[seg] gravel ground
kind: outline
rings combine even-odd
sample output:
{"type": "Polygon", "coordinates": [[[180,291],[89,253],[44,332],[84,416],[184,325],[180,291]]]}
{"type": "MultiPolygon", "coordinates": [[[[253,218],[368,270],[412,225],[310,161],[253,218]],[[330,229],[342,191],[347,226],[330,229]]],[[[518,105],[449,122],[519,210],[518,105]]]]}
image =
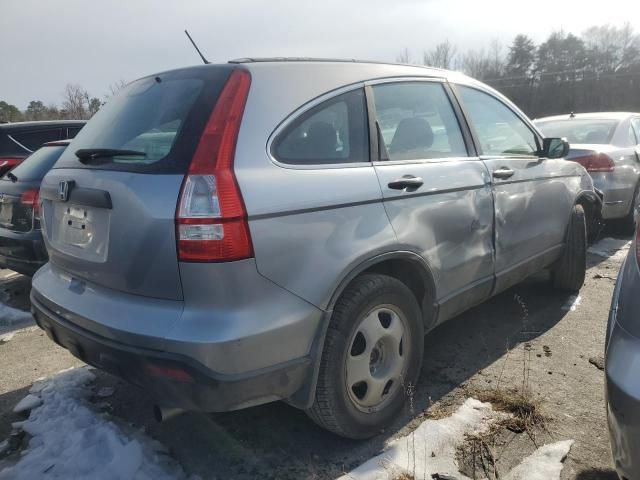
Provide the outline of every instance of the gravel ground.
{"type": "MultiPolygon", "coordinates": [[[[314,425],[303,413],[283,403],[275,403],[241,411],[219,414],[188,413],[161,424],[155,423],[152,413],[153,402],[144,391],[107,374],[97,372],[96,388],[112,386],[116,391],[109,399],[112,414],[144,430],[167,446],[188,473],[207,479],[303,479],[330,479],[350,470],[381,451],[390,439],[408,433],[422,421],[425,410],[432,408],[451,409],[461,403],[474,389],[521,387],[526,376],[530,390],[542,401],[542,409],[548,419],[546,430],[534,437],[538,444],[573,438],[575,443],[565,463],[561,479],[616,479],[611,463],[605,413],[603,372],[600,368],[608,309],[615,281],[623,256],[619,254],[607,258],[590,253],[586,281],[578,299],[549,289],[543,274],[511,289],[441,326],[426,338],[424,366],[420,382],[403,417],[388,431],[368,441],[355,442],[337,438],[314,425]]],[[[0,346],[3,373],[0,377],[0,441],[9,434],[11,422],[19,419],[11,410],[35,379],[81,363],[49,340],[41,331],[27,324],[0,328],[0,335],[14,330],[15,336],[0,346]]],[[[504,432],[498,455],[498,469],[506,471],[536,448],[528,435],[504,432]]],[[[24,277],[0,271],[0,296],[4,294],[4,302],[19,308],[27,309],[29,281],[24,277]]]]}

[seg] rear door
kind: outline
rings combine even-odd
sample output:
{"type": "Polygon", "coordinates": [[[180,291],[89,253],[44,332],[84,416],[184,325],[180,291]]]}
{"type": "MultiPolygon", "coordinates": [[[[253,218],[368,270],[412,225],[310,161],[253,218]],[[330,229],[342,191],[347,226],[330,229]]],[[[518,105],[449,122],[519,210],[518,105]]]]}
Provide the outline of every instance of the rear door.
{"type": "Polygon", "coordinates": [[[383,194],[385,208],[402,248],[416,252],[423,256],[429,265],[435,278],[437,300],[441,303],[439,319],[445,319],[487,298],[492,288],[493,274],[493,203],[486,166],[473,154],[470,140],[461,127],[447,85],[442,81],[416,80],[373,83],[368,86],[372,131],[370,136],[377,139],[377,146],[374,150],[374,164],[383,194]]]}
{"type": "MultiPolygon", "coordinates": [[[[573,196],[567,187],[573,168],[564,160],[543,159],[538,156],[541,141],[538,136],[522,117],[496,96],[473,87],[458,85],[456,89],[480,150],[481,158],[490,173],[495,207],[496,292],[522,279],[534,270],[544,267],[544,262],[555,259],[562,246],[573,201],[573,196]]],[[[576,176],[573,181],[580,181],[576,176]]]]}
{"type": "Polygon", "coordinates": [[[99,111],[81,131],[43,181],[41,190],[43,230],[52,265],[74,278],[136,295],[177,300],[182,298],[175,239],[175,220],[176,206],[182,182],[204,127],[219,94],[233,66],[222,66],[179,70],[141,79],[131,84],[99,111]],[[79,150],[100,151],[95,149],[120,149],[134,152],[80,158],[76,155],[79,150]]]}

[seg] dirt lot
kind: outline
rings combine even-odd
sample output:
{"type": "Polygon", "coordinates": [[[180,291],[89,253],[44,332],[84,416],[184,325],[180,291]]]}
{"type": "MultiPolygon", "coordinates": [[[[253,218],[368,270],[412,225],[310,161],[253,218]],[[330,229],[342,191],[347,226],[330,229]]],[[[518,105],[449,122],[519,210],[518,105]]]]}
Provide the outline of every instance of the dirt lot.
{"type": "MultiPolygon", "coordinates": [[[[615,279],[624,256],[620,251],[608,258],[590,253],[586,282],[578,299],[549,289],[542,275],[504,293],[440,327],[426,338],[423,374],[413,397],[413,410],[408,409],[394,427],[370,441],[356,442],[340,439],[318,428],[301,412],[280,402],[243,411],[221,414],[188,413],[160,425],[152,419],[152,401],[145,392],[98,371],[97,387],[114,386],[116,391],[109,399],[112,415],[141,428],[167,446],[188,473],[205,478],[269,479],[334,478],[355,467],[382,450],[390,439],[409,432],[424,419],[424,410],[443,408],[447,411],[458,405],[475,389],[521,387],[526,377],[533,395],[542,400],[542,409],[548,419],[546,430],[534,437],[537,444],[566,439],[576,440],[562,471],[562,479],[616,479],[611,465],[604,404],[603,371],[598,367],[603,351],[606,320],[615,279]]],[[[22,324],[0,329],[0,335],[13,330],[16,335],[0,345],[0,441],[9,434],[12,422],[19,418],[10,410],[23,397],[34,380],[81,363],[52,343],[39,329],[22,324]]],[[[536,447],[526,434],[504,432],[497,455],[499,470],[507,470],[536,447]]],[[[5,291],[5,303],[27,309],[28,278],[4,273],[0,289],[5,291]]]]}

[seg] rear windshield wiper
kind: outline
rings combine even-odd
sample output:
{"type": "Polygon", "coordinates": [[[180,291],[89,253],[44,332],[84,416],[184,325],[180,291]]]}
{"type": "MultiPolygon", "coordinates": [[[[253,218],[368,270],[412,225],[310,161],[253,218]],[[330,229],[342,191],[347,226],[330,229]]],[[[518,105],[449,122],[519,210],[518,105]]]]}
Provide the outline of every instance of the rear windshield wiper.
{"type": "Polygon", "coordinates": [[[18,177],[13,174],[12,172],[9,172],[5,175],[14,183],[18,181],[18,177]]]}
{"type": "Polygon", "coordinates": [[[146,157],[146,153],[141,151],[120,149],[96,148],[94,149],[80,149],[75,152],[75,154],[78,158],[80,162],[84,164],[93,163],[97,160],[102,159],[107,159],[119,156],[129,156],[146,157]]]}

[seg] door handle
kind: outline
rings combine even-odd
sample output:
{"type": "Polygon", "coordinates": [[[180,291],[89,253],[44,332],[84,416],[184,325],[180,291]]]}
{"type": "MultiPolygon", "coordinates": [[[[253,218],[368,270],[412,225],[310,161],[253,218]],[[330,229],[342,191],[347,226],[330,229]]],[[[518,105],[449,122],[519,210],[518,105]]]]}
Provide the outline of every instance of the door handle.
{"type": "Polygon", "coordinates": [[[388,183],[388,187],[395,190],[402,190],[413,191],[421,187],[424,183],[422,178],[409,175],[406,175],[399,179],[397,179],[388,183]]]}
{"type": "Polygon", "coordinates": [[[504,167],[501,168],[493,171],[493,177],[500,179],[507,179],[513,176],[515,172],[511,169],[504,167]]]}

